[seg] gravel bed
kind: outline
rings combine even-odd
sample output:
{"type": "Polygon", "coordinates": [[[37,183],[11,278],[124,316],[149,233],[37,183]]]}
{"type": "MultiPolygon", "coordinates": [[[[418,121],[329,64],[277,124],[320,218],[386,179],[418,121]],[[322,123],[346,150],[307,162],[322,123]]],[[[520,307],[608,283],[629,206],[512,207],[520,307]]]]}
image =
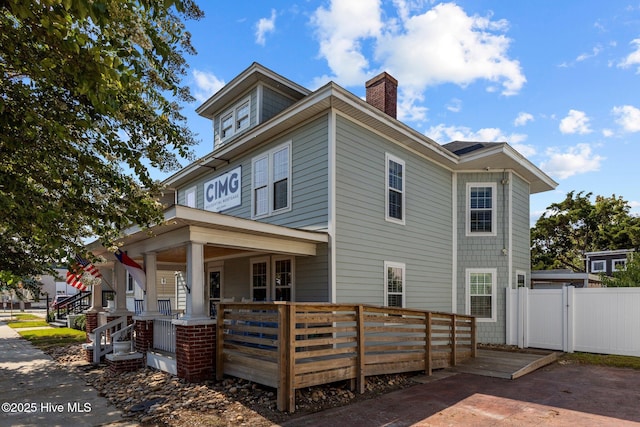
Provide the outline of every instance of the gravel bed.
{"type": "Polygon", "coordinates": [[[134,372],[110,375],[105,365],[94,366],[86,362],[80,345],[76,344],[52,349],[49,353],[57,363],[74,373],[85,377],[87,383],[93,387],[124,413],[126,418],[146,426],[258,426],[271,426],[307,414],[375,397],[381,394],[415,385],[411,378],[418,374],[385,375],[367,378],[366,392],[362,394],[351,392],[347,381],[296,390],[296,411],[292,414],[277,411],[276,390],[238,378],[228,377],[221,381],[212,380],[195,383],[189,383],[173,375],[150,368],[145,368],[134,372]]]}

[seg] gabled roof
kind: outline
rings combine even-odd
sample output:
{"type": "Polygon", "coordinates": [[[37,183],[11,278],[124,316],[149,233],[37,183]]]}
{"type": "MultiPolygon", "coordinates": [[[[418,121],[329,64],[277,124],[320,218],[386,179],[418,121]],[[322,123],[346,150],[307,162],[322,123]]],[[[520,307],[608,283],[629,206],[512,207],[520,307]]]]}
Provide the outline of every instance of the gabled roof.
{"type": "Polygon", "coordinates": [[[204,103],[197,111],[202,116],[211,117],[231,101],[245,92],[261,80],[299,100],[269,120],[247,130],[242,134],[168,178],[164,183],[170,187],[176,187],[198,176],[201,172],[201,165],[210,169],[224,166],[235,158],[303,122],[333,109],[377,132],[394,142],[405,147],[451,171],[497,170],[513,170],[529,182],[531,194],[551,190],[557,186],[556,182],[505,142],[478,142],[456,141],[442,146],[423,134],[384,113],[335,83],[330,82],[315,91],[310,91],[258,64],[254,63],[204,103]]]}

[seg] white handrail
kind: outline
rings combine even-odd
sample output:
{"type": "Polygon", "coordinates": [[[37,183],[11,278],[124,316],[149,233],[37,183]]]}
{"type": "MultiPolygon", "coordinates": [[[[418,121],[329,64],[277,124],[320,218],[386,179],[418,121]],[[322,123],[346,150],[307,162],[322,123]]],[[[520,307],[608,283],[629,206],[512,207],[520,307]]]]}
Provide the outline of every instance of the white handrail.
{"type": "Polygon", "coordinates": [[[126,315],[113,320],[93,330],[95,335],[93,343],[93,364],[99,364],[102,356],[112,351],[112,342],[115,334],[124,328],[126,328],[127,319],[126,315]]]}

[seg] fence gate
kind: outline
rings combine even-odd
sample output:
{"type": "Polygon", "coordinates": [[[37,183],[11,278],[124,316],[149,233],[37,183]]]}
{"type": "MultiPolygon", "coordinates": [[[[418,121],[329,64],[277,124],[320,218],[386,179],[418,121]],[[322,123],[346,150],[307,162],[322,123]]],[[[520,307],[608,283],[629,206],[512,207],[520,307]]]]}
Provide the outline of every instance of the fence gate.
{"type": "Polygon", "coordinates": [[[559,289],[540,289],[532,290],[528,288],[506,289],[507,333],[506,344],[570,352],[578,351],[596,353],[626,355],[640,357],[640,288],[575,288],[570,286],[559,289]]]}

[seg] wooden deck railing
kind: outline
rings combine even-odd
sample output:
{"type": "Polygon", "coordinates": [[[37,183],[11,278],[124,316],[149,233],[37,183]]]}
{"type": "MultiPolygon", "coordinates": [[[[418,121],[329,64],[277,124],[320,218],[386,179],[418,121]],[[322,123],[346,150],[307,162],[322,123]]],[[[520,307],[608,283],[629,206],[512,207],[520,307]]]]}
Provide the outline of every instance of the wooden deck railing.
{"type": "Polygon", "coordinates": [[[361,394],[365,389],[367,376],[417,371],[424,371],[430,375],[433,369],[444,368],[476,355],[476,326],[475,317],[428,311],[362,305],[299,303],[222,303],[218,310],[216,338],[216,374],[219,380],[226,374],[277,388],[278,410],[293,412],[295,408],[295,389],[350,379],[361,394]]]}

